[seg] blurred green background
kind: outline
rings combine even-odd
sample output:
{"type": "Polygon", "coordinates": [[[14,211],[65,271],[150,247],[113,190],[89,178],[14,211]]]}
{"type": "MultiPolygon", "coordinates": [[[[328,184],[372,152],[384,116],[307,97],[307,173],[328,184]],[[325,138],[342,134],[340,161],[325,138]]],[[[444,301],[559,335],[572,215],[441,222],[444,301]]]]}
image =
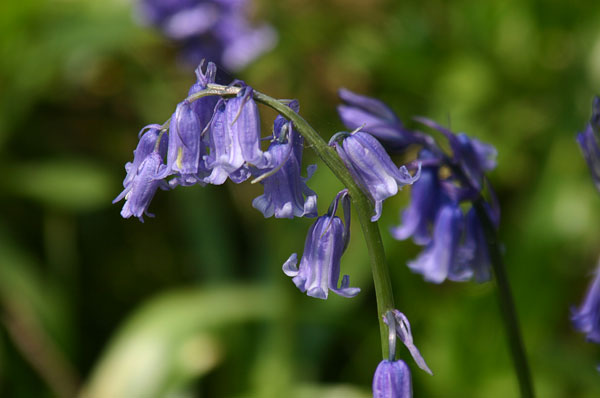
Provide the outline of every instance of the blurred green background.
{"type": "MultiPolygon", "coordinates": [[[[280,269],[291,252],[301,253],[310,220],[265,220],[250,204],[262,188],[249,184],[183,188],[157,194],[150,208],[157,218],[123,220],[112,200],[121,190],[125,162],[130,160],[141,126],[165,121],[194,81],[193,67],[177,63],[177,50],[157,32],[136,24],[130,2],[119,0],[22,0],[0,2],[0,221],[0,397],[69,397],[82,391],[84,397],[369,397],[372,374],[380,358],[375,302],[365,245],[354,221],[350,246],[342,261],[342,269],[363,292],[351,301],[332,295],[326,302],[302,295],[280,269]]],[[[336,115],[336,91],[341,86],[385,100],[410,127],[412,115],[428,116],[497,146],[500,166],[490,176],[500,198],[503,213],[500,234],[539,397],[600,397],[600,349],[574,331],[569,321],[570,307],[580,303],[600,251],[600,200],[573,136],[588,120],[592,96],[600,91],[600,3],[593,1],[469,1],[259,0],[252,15],[271,22],[279,32],[279,46],[236,75],[263,92],[279,98],[299,98],[303,115],[326,138],[343,128],[336,115]]],[[[386,202],[381,223],[398,306],[411,320],[415,341],[436,376],[419,371],[404,348],[401,354],[411,366],[416,397],[514,397],[517,390],[492,284],[459,283],[427,284],[404,265],[420,251],[412,242],[395,242],[385,230],[397,222],[410,194],[408,189],[386,202]]],[[[321,163],[309,184],[318,194],[322,213],[341,186],[321,163]]],[[[262,126],[268,132],[275,114],[264,109],[262,126]]],[[[319,163],[308,149],[305,163],[319,163]]]]}

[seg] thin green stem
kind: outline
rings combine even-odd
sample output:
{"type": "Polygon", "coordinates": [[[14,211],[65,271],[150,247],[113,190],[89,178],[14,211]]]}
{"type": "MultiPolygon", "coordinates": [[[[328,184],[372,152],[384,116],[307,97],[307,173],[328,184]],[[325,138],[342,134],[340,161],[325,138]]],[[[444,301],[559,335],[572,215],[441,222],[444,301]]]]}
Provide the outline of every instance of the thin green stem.
{"type": "Polygon", "coordinates": [[[482,223],[488,247],[491,262],[495,277],[501,313],[505,326],[512,358],[519,383],[521,397],[526,398],[530,398],[534,397],[534,390],[524,345],[523,342],[516,310],[504,264],[502,255],[497,237],[496,231],[489,217],[485,208],[483,199],[479,198],[474,203],[478,216],[482,223]]]}

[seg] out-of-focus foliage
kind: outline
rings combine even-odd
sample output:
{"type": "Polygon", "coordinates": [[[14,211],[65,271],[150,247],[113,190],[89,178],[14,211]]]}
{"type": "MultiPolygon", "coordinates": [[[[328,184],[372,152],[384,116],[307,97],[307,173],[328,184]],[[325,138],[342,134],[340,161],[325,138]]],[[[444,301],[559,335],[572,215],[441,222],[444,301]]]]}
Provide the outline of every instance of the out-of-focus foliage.
{"type": "MultiPolygon", "coordinates": [[[[135,24],[130,3],[114,0],[24,0],[0,2],[0,164],[4,172],[0,185],[0,299],[2,338],[0,342],[0,396],[18,397],[69,395],[83,384],[89,393],[120,387],[130,392],[187,397],[367,397],[380,354],[374,296],[365,248],[356,222],[342,268],[363,291],[354,299],[314,300],[298,292],[279,267],[292,251],[301,251],[310,220],[265,220],[250,204],[261,188],[250,184],[159,191],[149,210],[157,215],[144,223],[122,219],[110,200],[120,192],[124,163],[131,158],[141,126],[165,122],[194,80],[193,69],[176,63],[176,52],[160,34],[135,24]],[[147,384],[135,377],[148,370],[147,384]]],[[[326,138],[342,128],[335,111],[337,89],[342,86],[386,101],[411,126],[411,115],[428,116],[497,146],[500,164],[490,177],[499,194],[503,213],[500,232],[539,397],[600,397],[597,367],[600,350],[574,331],[568,320],[571,306],[579,303],[600,250],[600,202],[573,137],[588,119],[592,95],[600,91],[600,5],[590,1],[561,2],[532,0],[493,2],[454,1],[256,0],[254,14],[278,28],[279,46],[237,75],[261,91],[280,98],[299,98],[302,114],[326,138]]],[[[435,376],[419,372],[403,350],[402,354],[413,370],[415,396],[470,397],[514,397],[517,391],[492,284],[427,284],[404,266],[419,250],[410,242],[394,242],[385,230],[396,223],[409,194],[407,189],[386,203],[381,223],[399,309],[410,318],[415,339],[435,376]]],[[[321,163],[309,186],[319,194],[321,214],[341,186],[321,163]]],[[[265,110],[263,128],[268,132],[275,114],[265,110]]],[[[307,148],[307,161],[317,161],[307,148]]]]}

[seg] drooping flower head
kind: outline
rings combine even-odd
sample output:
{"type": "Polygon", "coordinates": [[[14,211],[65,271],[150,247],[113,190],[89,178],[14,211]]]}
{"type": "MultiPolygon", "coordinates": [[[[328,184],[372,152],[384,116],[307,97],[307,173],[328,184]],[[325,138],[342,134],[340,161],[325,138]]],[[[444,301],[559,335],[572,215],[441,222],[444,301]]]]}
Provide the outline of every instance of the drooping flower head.
{"type": "Polygon", "coordinates": [[[141,0],[138,8],[139,14],[142,20],[159,28],[166,36],[182,45],[184,58],[191,63],[196,64],[202,59],[212,59],[221,63],[227,68],[233,70],[239,70],[259,56],[273,47],[277,40],[277,34],[271,26],[264,24],[253,26],[247,16],[251,0],[141,0]]]}
{"type": "MultiPolygon", "coordinates": [[[[293,124],[279,115],[274,122],[274,138],[265,156],[269,159],[270,165],[264,169],[254,172],[260,176],[254,182],[260,181],[264,188],[264,194],[254,199],[252,205],[267,217],[275,216],[277,218],[310,217],[317,217],[317,194],[307,187],[306,182],[312,175],[316,169],[316,165],[308,166],[308,174],[306,178],[302,178],[300,173],[302,163],[303,141],[302,136],[293,128],[293,124]]],[[[299,107],[297,101],[293,101],[289,106],[297,112],[299,107]]]]}
{"type": "Polygon", "coordinates": [[[335,198],[327,214],[320,216],[310,228],[308,232],[302,258],[297,268],[297,256],[294,252],[283,265],[283,270],[285,274],[293,278],[293,282],[302,292],[306,292],[308,296],[324,299],[328,297],[329,290],[343,297],[353,297],[360,292],[359,288],[349,286],[349,275],[344,275],[338,288],[340,272],[340,261],[349,241],[350,213],[350,205],[347,190],[343,190],[335,198]],[[335,215],[340,199],[344,210],[345,226],[340,218],[335,215]]]}
{"type": "Polygon", "coordinates": [[[573,309],[571,319],[576,330],[577,330],[585,334],[588,341],[596,343],[600,343],[600,261],[599,263],[592,282],[589,288],[585,298],[581,306],[573,309]]]}
{"type": "Polygon", "coordinates": [[[405,185],[413,184],[420,177],[421,164],[413,177],[405,166],[399,168],[395,166],[390,157],[381,144],[369,133],[361,131],[356,131],[352,133],[336,133],[329,142],[334,145],[340,157],[357,182],[373,200],[375,205],[375,213],[370,220],[377,221],[381,215],[383,200],[394,195],[405,185]]]}
{"type": "Polygon", "coordinates": [[[143,222],[143,215],[154,216],[146,211],[157,189],[162,186],[164,189],[168,189],[168,185],[160,177],[165,167],[162,161],[162,157],[156,150],[147,156],[142,162],[138,168],[135,175],[130,183],[120,195],[114,199],[113,204],[124,198],[126,201],[121,212],[122,218],[127,218],[134,216],[143,222]]]}
{"type": "MultiPolygon", "coordinates": [[[[415,243],[426,247],[418,257],[408,263],[409,268],[423,275],[426,281],[440,283],[447,279],[455,281],[465,281],[473,278],[479,282],[487,281],[491,276],[489,268],[490,259],[481,221],[472,204],[470,209],[465,215],[462,203],[469,203],[479,199],[485,182],[485,172],[493,169],[496,165],[495,157],[497,153],[494,147],[481,142],[462,133],[458,135],[430,120],[423,118],[415,119],[443,133],[449,141],[453,153],[449,156],[436,146],[422,149],[417,159],[423,163],[422,178],[414,184],[411,193],[411,203],[403,212],[401,225],[391,229],[392,236],[400,241],[412,236],[415,243]]],[[[492,188],[487,184],[493,204],[485,203],[488,218],[497,229],[499,221],[499,211],[492,188]]]]}
{"type": "Polygon", "coordinates": [[[248,166],[252,165],[262,169],[269,164],[260,147],[260,119],[256,103],[252,97],[253,91],[251,87],[245,85],[240,91],[237,96],[228,100],[220,100],[216,107],[210,128],[209,149],[210,153],[206,158],[206,167],[212,170],[211,174],[206,178],[206,182],[217,185],[224,183],[228,176],[235,184],[246,180],[251,175],[248,166]]]}
{"type": "Polygon", "coordinates": [[[163,159],[166,153],[167,148],[166,143],[167,139],[161,131],[161,126],[157,125],[150,125],[143,128],[140,134],[142,134],[136,150],[134,150],[134,161],[126,164],[125,167],[127,174],[123,182],[124,190],[113,200],[113,204],[124,198],[126,201],[122,209],[121,214],[123,218],[128,218],[134,216],[143,222],[143,214],[153,216],[146,211],[155,193],[158,188],[169,189],[163,178],[166,167],[163,163],[163,159]]]}
{"type": "Polygon", "coordinates": [[[169,139],[166,174],[176,176],[168,182],[171,186],[184,185],[204,184],[204,178],[210,173],[205,164],[206,148],[206,140],[203,133],[211,119],[217,99],[214,95],[191,100],[192,96],[207,88],[208,84],[215,83],[216,67],[212,62],[208,63],[205,73],[202,69],[204,62],[201,62],[196,71],[197,81],[190,89],[187,98],[178,105],[170,121],[169,132],[169,139]]]}
{"type": "Polygon", "coordinates": [[[598,139],[600,136],[600,97],[596,96],[593,101],[592,110],[592,115],[588,124],[583,132],[578,133],[576,139],[582,151],[593,179],[595,186],[600,192],[600,148],[598,143],[598,139]]]}

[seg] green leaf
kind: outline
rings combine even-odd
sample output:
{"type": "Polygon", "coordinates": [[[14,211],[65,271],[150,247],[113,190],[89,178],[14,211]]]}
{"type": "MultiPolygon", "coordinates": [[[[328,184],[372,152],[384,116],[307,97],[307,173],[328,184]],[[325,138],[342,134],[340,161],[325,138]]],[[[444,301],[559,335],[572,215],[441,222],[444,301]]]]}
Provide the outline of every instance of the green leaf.
{"type": "Polygon", "coordinates": [[[221,328],[252,319],[268,319],[279,314],[280,306],[267,288],[243,286],[193,288],[163,293],[145,305],[130,318],[117,334],[96,366],[88,382],[83,388],[81,397],[92,398],[115,397],[159,397],[178,390],[193,379],[201,376],[218,364],[223,355],[217,332],[221,328]]]}

